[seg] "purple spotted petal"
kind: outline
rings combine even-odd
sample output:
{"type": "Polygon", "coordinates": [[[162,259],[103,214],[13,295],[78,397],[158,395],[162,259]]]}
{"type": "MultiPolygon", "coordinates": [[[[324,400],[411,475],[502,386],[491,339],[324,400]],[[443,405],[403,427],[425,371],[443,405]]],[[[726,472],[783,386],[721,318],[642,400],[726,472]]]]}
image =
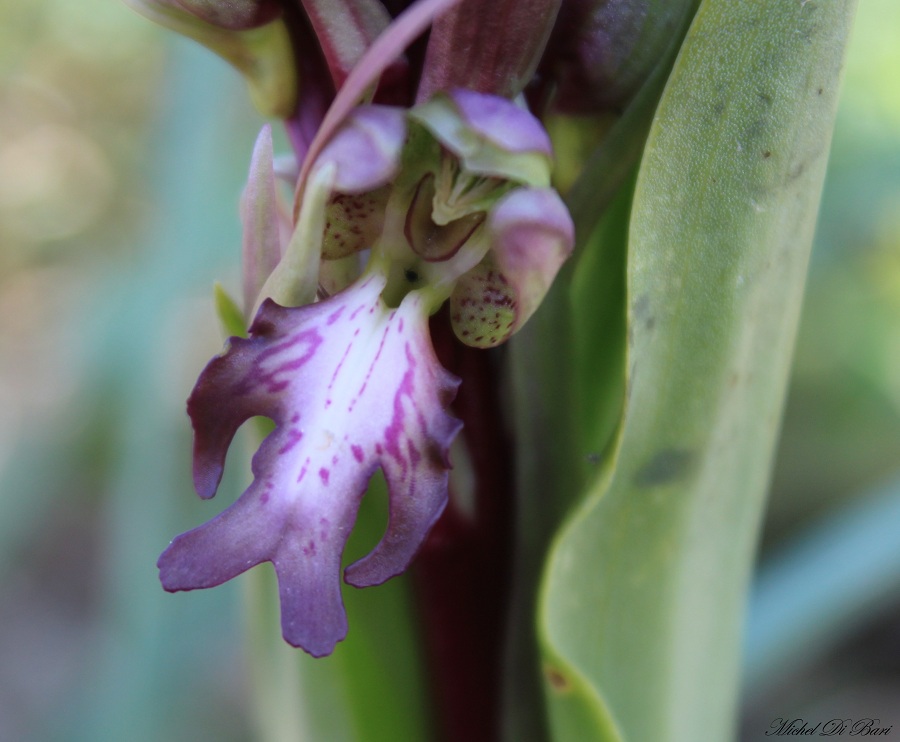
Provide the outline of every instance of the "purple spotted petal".
{"type": "Polygon", "coordinates": [[[371,105],[359,107],[352,112],[341,128],[319,155],[318,163],[322,165],[331,164],[335,166],[335,175],[332,187],[335,192],[326,205],[322,255],[327,260],[339,259],[371,247],[382,231],[386,207],[391,191],[389,184],[399,170],[402,150],[406,137],[406,118],[404,109],[371,105]]]}
{"type": "Polygon", "coordinates": [[[355,195],[335,194],[327,204],[325,214],[325,226],[322,244],[322,257],[327,260],[339,259],[370,248],[381,234],[384,226],[386,208],[391,192],[390,186],[385,186],[367,193],[355,195]]]}
{"type": "Polygon", "coordinates": [[[459,279],[450,298],[451,321],[455,334],[465,344],[476,347],[492,347],[503,342],[520,328],[538,307],[562,264],[571,252],[574,240],[574,228],[567,210],[555,191],[548,189],[523,189],[511,192],[498,202],[489,214],[486,225],[491,243],[491,249],[482,262],[459,279]]]}
{"type": "Polygon", "coordinates": [[[162,586],[171,591],[209,587],[219,584],[264,561],[272,561],[278,576],[284,639],[316,656],[328,655],[347,632],[346,618],[340,595],[340,559],[369,479],[378,467],[383,469],[389,490],[390,516],[386,534],[370,554],[346,569],[346,580],[357,587],[378,584],[403,571],[446,504],[449,463],[446,452],[460,425],[447,411],[458,383],[436,360],[427,330],[427,309],[416,292],[408,294],[398,308],[388,308],[380,298],[385,280],[376,274],[324,302],[297,308],[283,308],[268,300],[262,305],[247,339],[232,338],[226,353],[212,360],[201,375],[187,405],[195,428],[194,481],[200,497],[212,497],[219,483],[226,452],[237,428],[252,415],[272,417],[276,426],[252,459],[253,483],[234,504],[210,522],[176,538],[159,559],[162,586]]]}

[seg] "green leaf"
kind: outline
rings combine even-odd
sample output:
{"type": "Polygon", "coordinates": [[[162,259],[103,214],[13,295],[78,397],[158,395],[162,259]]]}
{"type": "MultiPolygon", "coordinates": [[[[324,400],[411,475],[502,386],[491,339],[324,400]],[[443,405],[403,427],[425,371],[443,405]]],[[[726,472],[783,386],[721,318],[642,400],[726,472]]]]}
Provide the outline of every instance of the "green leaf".
{"type": "MultiPolygon", "coordinates": [[[[621,414],[624,391],[625,301],[625,256],[634,177],[619,191],[576,260],[566,265],[537,313],[510,344],[510,382],[517,396],[514,417],[518,449],[517,468],[518,495],[515,531],[517,537],[511,617],[505,667],[504,739],[514,742],[546,740],[541,670],[534,639],[534,620],[537,585],[548,544],[563,518],[590,481],[595,478],[621,414]]],[[[595,718],[595,711],[578,712],[576,692],[564,696],[572,701],[563,715],[573,725],[581,718],[595,718]]],[[[572,679],[565,687],[589,687],[572,679]]]]}
{"type": "MultiPolygon", "coordinates": [[[[628,377],[625,408],[613,458],[596,476],[576,509],[556,537],[546,565],[538,616],[545,690],[553,739],[675,742],[732,737],[741,624],[745,593],[779,420],[834,117],[839,76],[854,2],[706,0],[700,7],[669,80],[647,141],[631,209],[627,277],[628,377]]],[[[592,432],[584,426],[567,460],[577,468],[582,443],[592,432]]],[[[580,361],[605,374],[599,354],[580,354],[580,361]]],[[[584,333],[591,323],[577,312],[589,302],[582,297],[574,314],[584,333]]],[[[575,377],[585,378],[592,368],[578,366],[575,377]]]]}

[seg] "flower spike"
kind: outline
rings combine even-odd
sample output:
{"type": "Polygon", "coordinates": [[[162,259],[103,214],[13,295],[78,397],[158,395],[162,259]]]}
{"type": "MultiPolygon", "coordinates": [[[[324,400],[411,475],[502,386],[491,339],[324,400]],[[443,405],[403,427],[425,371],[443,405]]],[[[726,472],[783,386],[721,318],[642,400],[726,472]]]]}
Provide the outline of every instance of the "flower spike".
{"type": "MultiPolygon", "coordinates": [[[[429,335],[429,317],[449,298],[452,328],[464,343],[477,347],[497,346],[518,330],[535,310],[573,244],[572,222],[560,198],[549,188],[552,151],[547,133],[525,108],[495,95],[462,89],[441,93],[411,110],[363,103],[391,62],[442,12],[460,0],[421,0],[408,8],[368,47],[348,75],[312,140],[299,148],[292,230],[278,200],[270,130],[266,126],[258,139],[243,200],[246,313],[256,313],[247,338],[231,337],[225,351],[205,367],[187,403],[194,430],[194,485],[201,498],[212,498],[218,489],[228,448],[239,427],[253,416],[268,416],[275,426],[252,458],[253,482],[233,505],[204,525],[175,538],[158,560],[161,583],[169,592],[216,586],[263,562],[272,562],[278,579],[284,639],[317,657],[329,654],[348,632],[340,585],[342,555],[370,479],[380,468],[388,487],[389,521],[382,539],[367,556],[345,568],[344,581],[358,587],[377,585],[405,570],[442,511],[448,499],[449,448],[461,425],[449,412],[459,381],[438,364],[429,335]]],[[[319,22],[370,0],[342,0],[334,9],[321,0],[302,0],[319,22]]],[[[346,48],[333,50],[329,62],[344,75],[343,52],[355,58],[368,42],[350,39],[346,48]]],[[[203,0],[183,0],[197,10],[220,7],[203,0]]],[[[269,7],[244,0],[233,12],[269,7]]]]}

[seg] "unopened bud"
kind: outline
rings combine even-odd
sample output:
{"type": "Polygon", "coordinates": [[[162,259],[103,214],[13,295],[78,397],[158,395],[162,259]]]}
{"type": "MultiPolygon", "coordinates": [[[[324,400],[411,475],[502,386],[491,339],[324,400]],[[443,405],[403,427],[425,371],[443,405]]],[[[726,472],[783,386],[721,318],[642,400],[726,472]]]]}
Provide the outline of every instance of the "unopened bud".
{"type": "Polygon", "coordinates": [[[552,106],[562,113],[585,114],[621,108],[637,90],[666,52],[696,4],[696,0],[569,0],[563,4],[539,71],[544,83],[556,89],[552,106]]]}
{"type": "Polygon", "coordinates": [[[280,16],[280,9],[275,0],[151,0],[124,0],[128,5],[141,14],[165,27],[191,38],[207,47],[232,64],[245,77],[254,105],[263,115],[284,118],[291,116],[295,109],[298,91],[296,67],[289,31],[280,16]]]}

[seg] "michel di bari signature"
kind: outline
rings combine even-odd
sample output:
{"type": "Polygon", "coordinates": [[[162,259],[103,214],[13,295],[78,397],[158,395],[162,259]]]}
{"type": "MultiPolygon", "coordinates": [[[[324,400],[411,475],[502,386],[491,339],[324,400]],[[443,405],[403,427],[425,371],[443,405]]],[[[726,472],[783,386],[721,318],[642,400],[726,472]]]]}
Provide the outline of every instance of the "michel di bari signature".
{"type": "Polygon", "coordinates": [[[783,736],[889,736],[893,725],[883,725],[880,719],[866,718],[855,719],[837,718],[826,721],[810,722],[800,718],[792,719],[777,718],[770,724],[769,729],[765,732],[766,736],[778,737],[783,736]]]}

